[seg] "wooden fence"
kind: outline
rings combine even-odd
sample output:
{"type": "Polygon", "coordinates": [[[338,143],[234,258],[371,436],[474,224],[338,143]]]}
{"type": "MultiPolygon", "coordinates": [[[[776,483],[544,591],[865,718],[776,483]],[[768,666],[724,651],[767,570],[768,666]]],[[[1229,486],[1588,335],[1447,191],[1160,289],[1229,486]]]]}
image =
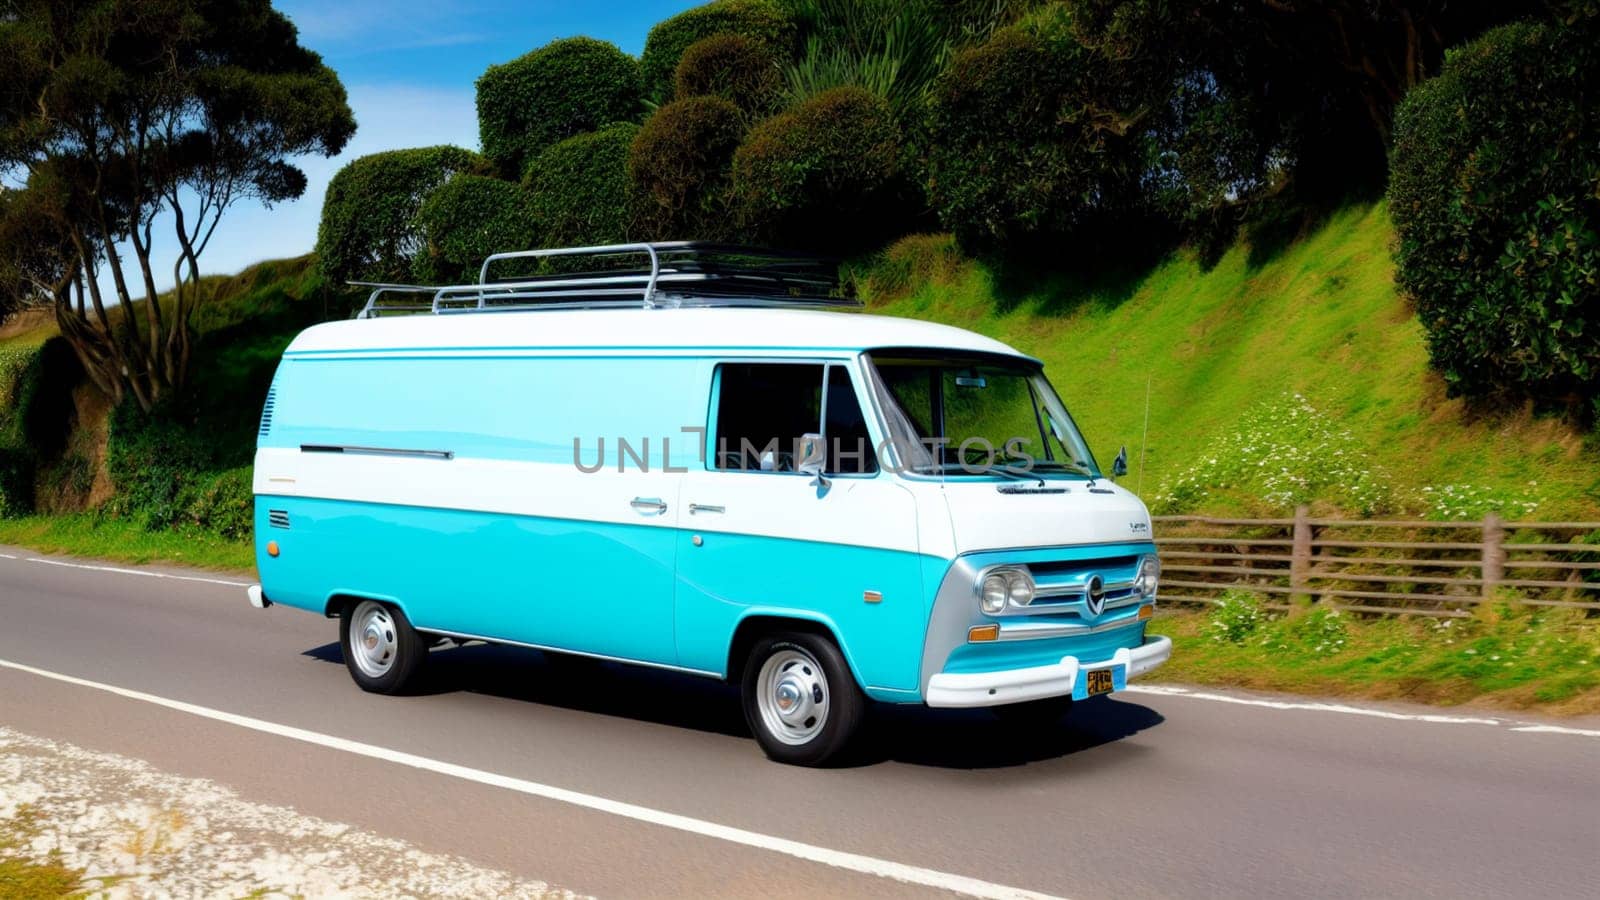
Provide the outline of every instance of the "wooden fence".
{"type": "Polygon", "coordinates": [[[1470,616],[1470,608],[1510,589],[1525,603],[1600,611],[1600,522],[1507,522],[1492,514],[1476,522],[1317,519],[1302,506],[1291,519],[1247,519],[1165,516],[1153,519],[1162,568],[1159,596],[1162,601],[1211,603],[1232,586],[1270,597],[1273,606],[1287,606],[1293,599],[1333,604],[1352,611],[1456,617],[1470,616]]]}

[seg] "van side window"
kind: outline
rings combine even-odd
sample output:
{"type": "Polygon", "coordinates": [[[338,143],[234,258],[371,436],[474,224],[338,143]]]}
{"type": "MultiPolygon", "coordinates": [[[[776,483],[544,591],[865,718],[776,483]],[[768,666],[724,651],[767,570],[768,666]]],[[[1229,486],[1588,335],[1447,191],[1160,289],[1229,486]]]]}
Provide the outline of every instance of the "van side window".
{"type": "Polygon", "coordinates": [[[797,445],[803,434],[818,432],[822,419],[821,410],[824,367],[820,364],[732,363],[720,365],[715,444],[715,468],[729,470],[795,472],[797,445]]]}
{"type": "Polygon", "coordinates": [[[863,413],[848,372],[844,366],[834,365],[828,367],[827,415],[824,430],[828,450],[827,469],[828,474],[858,475],[875,473],[878,469],[875,453],[863,413]]]}

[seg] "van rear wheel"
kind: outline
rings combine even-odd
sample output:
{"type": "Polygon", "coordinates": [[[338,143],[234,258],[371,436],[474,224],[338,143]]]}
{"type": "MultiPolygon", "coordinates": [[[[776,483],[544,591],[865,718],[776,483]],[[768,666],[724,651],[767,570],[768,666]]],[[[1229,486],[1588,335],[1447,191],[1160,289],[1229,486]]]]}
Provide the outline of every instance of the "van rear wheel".
{"type": "Polygon", "coordinates": [[[801,766],[821,766],[836,758],[848,745],[865,717],[866,701],[840,651],[832,641],[812,634],[796,633],[770,636],[757,641],[745,666],[742,687],[743,708],[749,726],[769,759],[801,766]]]}
{"type": "Polygon", "coordinates": [[[340,637],[344,660],[353,679],[365,691],[384,694],[395,694],[403,692],[428,653],[427,645],[399,609],[369,600],[363,600],[348,608],[340,618],[340,637]]]}

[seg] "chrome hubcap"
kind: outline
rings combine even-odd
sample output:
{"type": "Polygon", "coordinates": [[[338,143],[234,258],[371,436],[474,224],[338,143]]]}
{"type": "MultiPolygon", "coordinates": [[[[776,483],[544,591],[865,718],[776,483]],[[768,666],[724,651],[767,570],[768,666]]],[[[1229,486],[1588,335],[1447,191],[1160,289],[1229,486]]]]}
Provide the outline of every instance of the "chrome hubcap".
{"type": "Polygon", "coordinates": [[[357,666],[365,675],[375,678],[381,677],[388,672],[393,665],[398,651],[395,623],[389,610],[377,603],[364,600],[352,613],[349,650],[357,666]]]}
{"type": "Polygon", "coordinates": [[[757,683],[757,703],[763,724],[769,733],[785,744],[800,745],[812,740],[825,726],[829,709],[828,685],[821,666],[811,655],[801,650],[786,648],[773,654],[762,664],[757,683]]]}

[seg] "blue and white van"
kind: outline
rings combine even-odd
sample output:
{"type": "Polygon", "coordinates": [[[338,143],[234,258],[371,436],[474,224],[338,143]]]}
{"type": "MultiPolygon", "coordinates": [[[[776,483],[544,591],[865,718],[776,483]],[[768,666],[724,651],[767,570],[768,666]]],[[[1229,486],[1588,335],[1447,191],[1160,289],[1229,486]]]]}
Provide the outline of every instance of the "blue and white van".
{"type": "Polygon", "coordinates": [[[286,605],[337,618],[348,671],[366,691],[402,692],[434,646],[480,640],[687,672],[740,684],[749,726],[768,756],[789,763],[820,765],[843,750],[872,701],[940,707],[990,707],[1025,720],[1060,716],[1072,700],[1114,691],[1169,658],[1170,640],[1145,634],[1157,592],[1158,565],[1146,506],[1104,474],[1037,361],[996,340],[940,324],[846,312],[802,265],[786,258],[688,243],[505,253],[486,260],[480,284],[442,288],[380,285],[359,319],[310,327],[285,350],[262,415],[254,479],[259,584],[249,590],[254,606],[286,605]],[[547,274],[492,281],[490,266],[532,260],[547,274]]]}

